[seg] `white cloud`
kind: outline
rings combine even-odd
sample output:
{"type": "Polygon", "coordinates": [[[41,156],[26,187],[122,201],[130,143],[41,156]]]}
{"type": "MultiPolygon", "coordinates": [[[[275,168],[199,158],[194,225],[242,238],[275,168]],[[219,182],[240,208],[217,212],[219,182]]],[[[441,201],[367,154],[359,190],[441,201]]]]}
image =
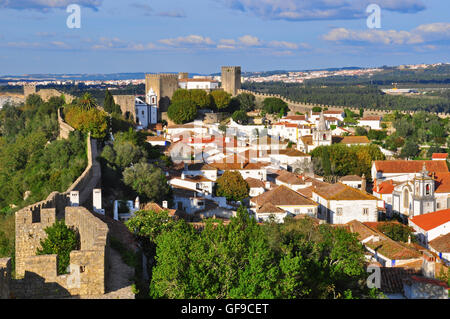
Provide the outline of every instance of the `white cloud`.
{"type": "Polygon", "coordinates": [[[423,0],[222,0],[227,7],[245,12],[250,12],[259,17],[267,19],[279,19],[296,21],[305,20],[324,20],[347,19],[359,19],[367,16],[365,10],[369,4],[374,3],[380,5],[381,9],[403,13],[414,13],[422,11],[426,9],[426,7],[423,0]]]}
{"type": "Polygon", "coordinates": [[[244,35],[238,39],[241,44],[245,46],[259,46],[261,45],[261,41],[256,37],[249,35],[244,35]]]}
{"type": "MultiPolygon", "coordinates": [[[[122,40],[118,38],[110,38],[102,37],[96,42],[92,44],[90,48],[94,50],[109,50],[136,51],[140,51],[153,50],[159,48],[155,44],[151,43],[138,43],[127,41],[122,40]]],[[[87,39],[86,42],[90,43],[94,42],[90,39],[87,39]]]]}
{"type": "Polygon", "coordinates": [[[35,10],[46,11],[50,9],[66,9],[68,5],[76,3],[81,6],[88,7],[93,9],[97,9],[102,4],[103,0],[76,0],[78,1],[70,0],[0,0],[0,8],[7,8],[21,10],[25,10],[30,9],[35,10]]]}
{"type": "Polygon", "coordinates": [[[198,35],[189,35],[189,36],[173,38],[159,40],[160,43],[170,46],[174,47],[187,46],[211,46],[215,44],[209,37],[205,37],[198,35]]]}
{"type": "Polygon", "coordinates": [[[411,45],[424,44],[438,42],[450,43],[450,23],[435,23],[433,24],[429,24],[421,25],[411,31],[383,30],[378,29],[362,30],[351,30],[344,28],[337,28],[333,29],[327,34],[322,39],[333,42],[360,43],[380,44],[387,45],[411,45]]]}

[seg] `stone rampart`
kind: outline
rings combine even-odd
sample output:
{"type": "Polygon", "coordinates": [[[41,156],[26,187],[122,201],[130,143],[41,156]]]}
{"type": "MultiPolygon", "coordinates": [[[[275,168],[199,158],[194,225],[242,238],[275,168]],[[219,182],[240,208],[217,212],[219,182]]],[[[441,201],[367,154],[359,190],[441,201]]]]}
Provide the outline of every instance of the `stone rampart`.
{"type": "MultiPolygon", "coordinates": [[[[279,98],[286,102],[288,104],[292,114],[299,112],[303,113],[311,111],[315,107],[327,108],[331,111],[344,111],[344,109],[348,109],[354,112],[359,114],[359,108],[355,107],[337,106],[325,105],[321,104],[305,103],[297,102],[282,96],[278,94],[273,94],[261,93],[248,90],[240,89],[237,94],[246,93],[252,94],[258,99],[263,99],[272,97],[279,98]]],[[[391,113],[396,110],[382,110],[371,108],[364,108],[365,115],[385,115],[391,113]]],[[[410,111],[406,110],[404,111],[399,111],[399,113],[406,114],[414,115],[418,111],[410,111]]],[[[442,118],[450,117],[450,114],[446,113],[432,113],[437,115],[442,118]]]]}
{"type": "Polygon", "coordinates": [[[63,108],[59,108],[61,109],[58,109],[58,114],[59,134],[59,138],[62,139],[68,139],[70,133],[74,131],[75,131],[75,129],[65,122],[63,118],[63,108]]]}
{"type": "Polygon", "coordinates": [[[10,296],[11,264],[11,259],[9,258],[0,258],[0,299],[8,299],[10,296]]]}
{"type": "Polygon", "coordinates": [[[105,293],[106,285],[107,261],[109,252],[108,239],[108,226],[83,207],[65,207],[65,224],[77,230],[80,238],[80,249],[70,252],[70,274],[57,275],[57,255],[36,255],[36,251],[40,246],[40,241],[46,238],[45,228],[53,224],[56,219],[56,209],[51,209],[42,210],[39,215],[31,216],[24,211],[16,215],[16,275],[18,279],[13,281],[12,285],[16,298],[49,298],[75,296],[101,295],[105,293]]]}

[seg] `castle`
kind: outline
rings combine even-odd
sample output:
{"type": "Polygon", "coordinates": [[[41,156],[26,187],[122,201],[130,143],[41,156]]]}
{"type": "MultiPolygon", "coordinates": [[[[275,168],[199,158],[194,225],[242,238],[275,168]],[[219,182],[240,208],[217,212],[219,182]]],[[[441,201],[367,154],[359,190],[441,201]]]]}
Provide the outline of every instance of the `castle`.
{"type": "Polygon", "coordinates": [[[122,113],[132,117],[139,126],[146,127],[149,125],[154,124],[163,119],[167,120],[166,114],[172,98],[175,91],[181,88],[188,89],[201,89],[210,92],[214,90],[221,89],[235,97],[241,88],[241,66],[223,66],[221,78],[222,85],[220,89],[218,83],[210,78],[198,77],[190,79],[188,72],[151,74],[146,74],[145,83],[145,101],[143,101],[133,95],[113,95],[116,104],[120,105],[122,113]],[[149,108],[145,109],[145,103],[149,108]],[[156,104],[154,99],[156,97],[156,104]]]}

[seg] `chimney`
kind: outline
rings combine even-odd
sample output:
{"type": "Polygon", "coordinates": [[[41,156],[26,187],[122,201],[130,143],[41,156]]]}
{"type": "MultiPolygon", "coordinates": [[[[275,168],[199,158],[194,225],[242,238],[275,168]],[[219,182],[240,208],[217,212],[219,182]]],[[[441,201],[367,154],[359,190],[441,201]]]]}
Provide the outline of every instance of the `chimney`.
{"type": "Polygon", "coordinates": [[[134,205],[135,210],[136,209],[140,209],[140,201],[139,197],[136,197],[134,205]]]}
{"type": "Polygon", "coordinates": [[[96,211],[102,209],[102,196],[101,189],[93,189],[93,207],[94,211],[96,211]]]}
{"type": "Polygon", "coordinates": [[[162,205],[164,209],[168,209],[168,202],[167,201],[163,201],[162,204],[162,205]]]}
{"type": "Polygon", "coordinates": [[[79,206],[79,191],[71,191],[70,194],[70,206],[74,207],[79,206]]]}
{"type": "Polygon", "coordinates": [[[366,192],[367,185],[367,181],[364,173],[362,176],[361,190],[364,192],[366,192]]]}
{"type": "Polygon", "coordinates": [[[185,179],[185,174],[186,173],[182,172],[181,177],[182,181],[183,180],[185,179]]]}
{"type": "Polygon", "coordinates": [[[265,188],[268,190],[270,190],[270,182],[266,182],[265,184],[265,188]]]}

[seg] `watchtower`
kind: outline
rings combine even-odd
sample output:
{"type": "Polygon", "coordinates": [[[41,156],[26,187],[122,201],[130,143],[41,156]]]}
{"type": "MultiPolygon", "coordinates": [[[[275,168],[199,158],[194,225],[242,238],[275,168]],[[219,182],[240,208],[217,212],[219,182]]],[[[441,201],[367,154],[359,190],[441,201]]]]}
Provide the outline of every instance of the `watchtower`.
{"type": "MultiPolygon", "coordinates": [[[[178,82],[179,74],[146,74],[146,95],[148,95],[151,89],[159,99],[157,106],[159,108],[159,112],[167,112],[168,107],[171,99],[175,91],[179,88],[178,82]]],[[[145,101],[149,104],[150,104],[150,101],[145,101]]]]}
{"type": "Polygon", "coordinates": [[[241,67],[239,66],[223,66],[222,69],[222,74],[221,78],[222,86],[223,90],[229,93],[233,96],[237,95],[239,89],[241,89],[241,67]]]}
{"type": "Polygon", "coordinates": [[[24,95],[26,99],[30,94],[35,94],[37,93],[36,86],[35,84],[24,84],[23,90],[24,88],[24,95]]]}

